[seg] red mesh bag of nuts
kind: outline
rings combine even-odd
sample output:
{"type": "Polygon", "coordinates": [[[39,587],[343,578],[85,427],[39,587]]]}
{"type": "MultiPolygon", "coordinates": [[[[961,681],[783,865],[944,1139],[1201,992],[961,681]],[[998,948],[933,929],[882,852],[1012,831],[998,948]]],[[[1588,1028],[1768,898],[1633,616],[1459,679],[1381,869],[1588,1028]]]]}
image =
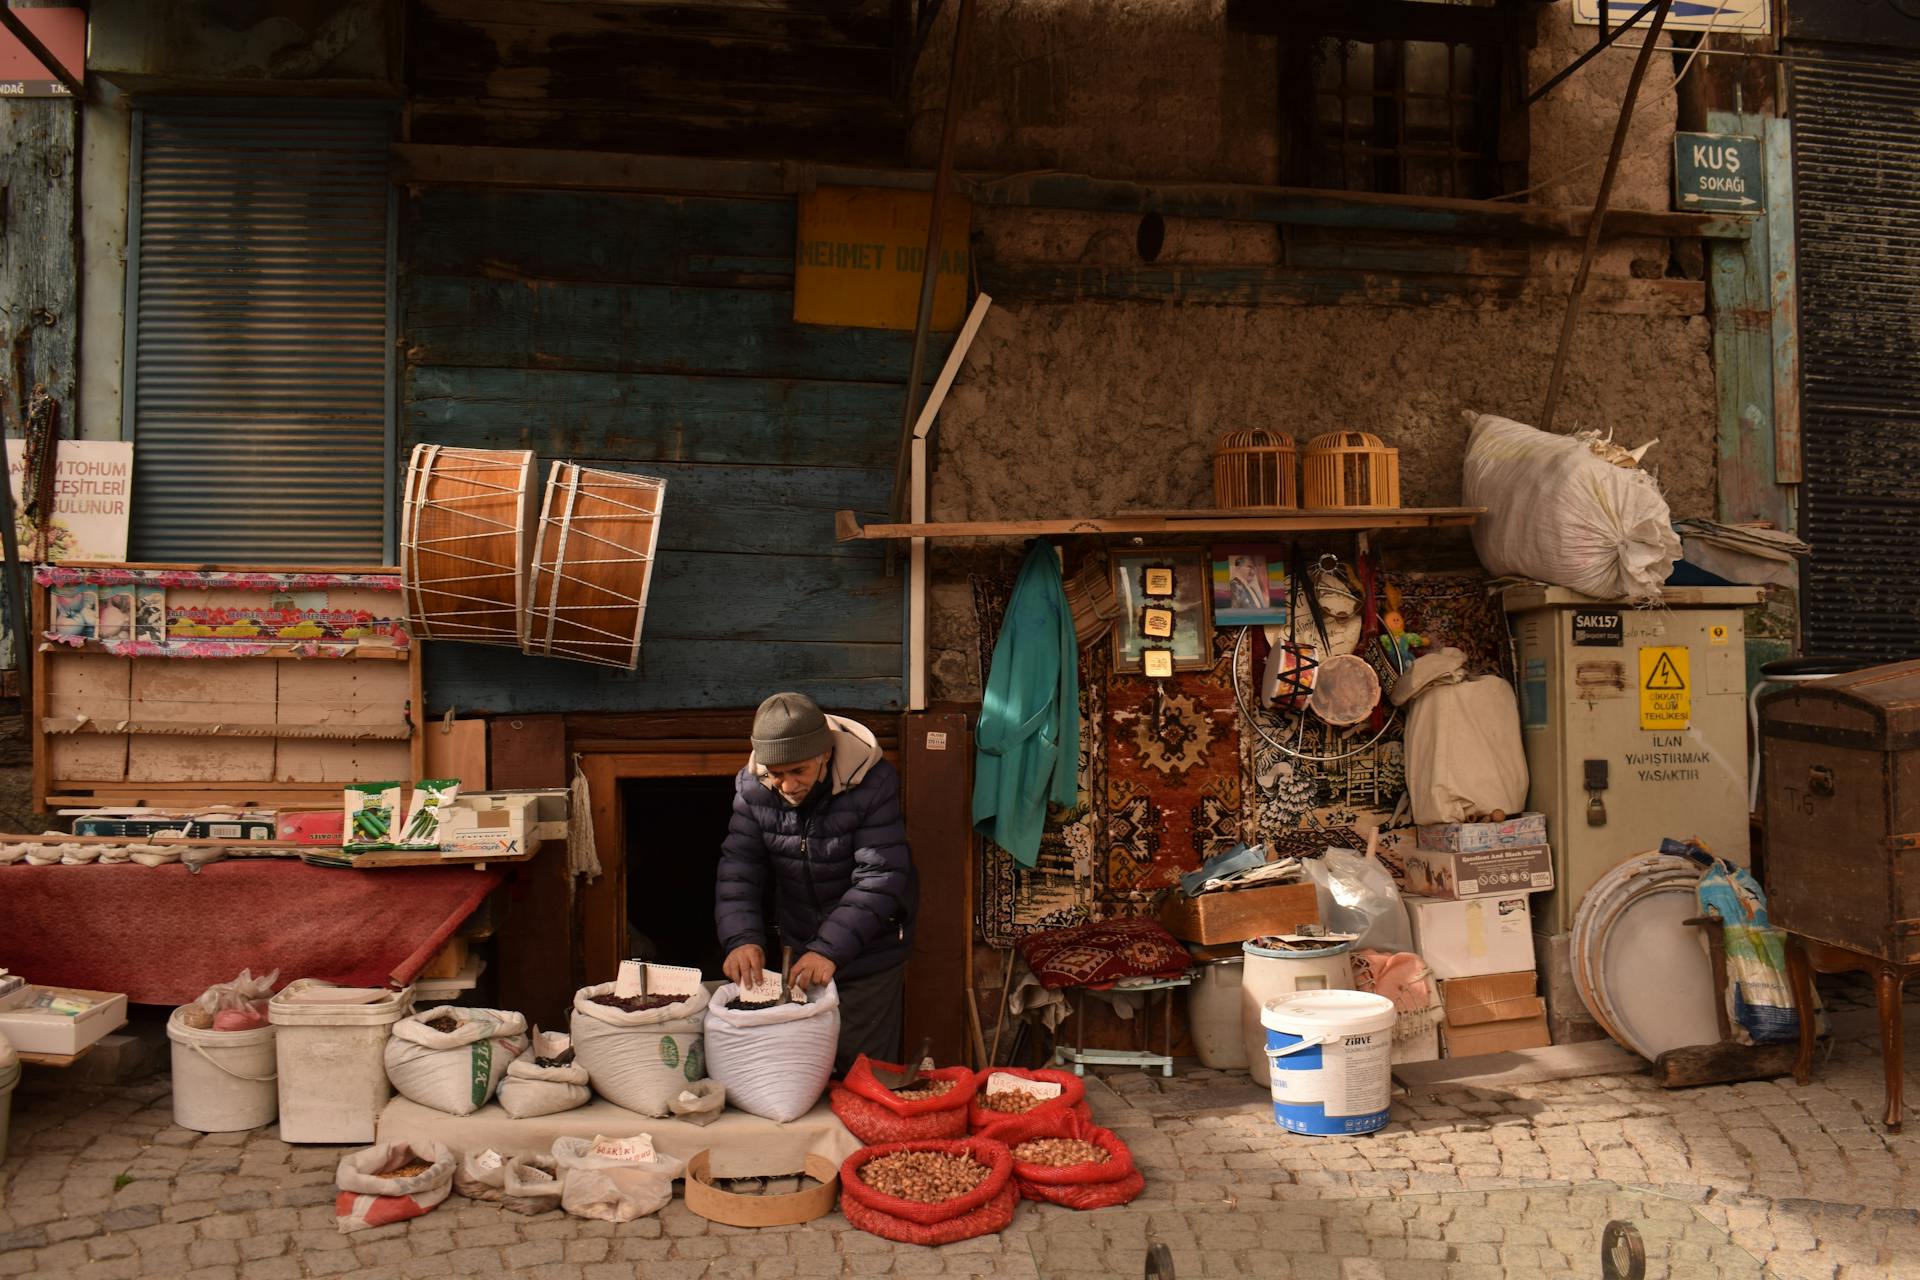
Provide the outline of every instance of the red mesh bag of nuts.
{"type": "Polygon", "coordinates": [[[942,1245],[998,1232],[1011,1223],[1020,1194],[1013,1180],[1011,1154],[1003,1144],[978,1137],[950,1140],[897,1143],[866,1147],[849,1157],[841,1169],[841,1210],[851,1226],[895,1242],[923,1245],[942,1245]]]}
{"type": "Polygon", "coordinates": [[[978,1073],[969,1112],[968,1131],[977,1135],[993,1125],[1017,1115],[1037,1116],[1073,1113],[1091,1121],[1091,1112],[1085,1100],[1085,1083],[1071,1072],[1051,1069],[1029,1070],[1009,1068],[993,1068],[978,1073]],[[1036,1092],[1018,1086],[1025,1083],[1060,1086],[1057,1096],[1041,1099],[1036,1092]],[[1002,1079],[998,1085],[993,1083],[995,1076],[1002,1079]]]}
{"type": "Polygon", "coordinates": [[[837,1117],[862,1143],[877,1144],[965,1137],[968,1131],[968,1107],[976,1087],[975,1073],[965,1066],[924,1071],[914,1087],[899,1094],[887,1088],[872,1074],[875,1066],[895,1072],[903,1068],[871,1061],[862,1054],[849,1070],[845,1079],[830,1090],[830,1104],[837,1117]]]}
{"type": "Polygon", "coordinates": [[[1078,1210],[1091,1210],[1128,1203],[1144,1190],[1145,1178],[1138,1170],[1126,1145],[1114,1133],[1071,1111],[1008,1117],[990,1126],[981,1136],[1006,1144],[1012,1156],[1015,1181],[1023,1198],[1051,1203],[1078,1210]]]}

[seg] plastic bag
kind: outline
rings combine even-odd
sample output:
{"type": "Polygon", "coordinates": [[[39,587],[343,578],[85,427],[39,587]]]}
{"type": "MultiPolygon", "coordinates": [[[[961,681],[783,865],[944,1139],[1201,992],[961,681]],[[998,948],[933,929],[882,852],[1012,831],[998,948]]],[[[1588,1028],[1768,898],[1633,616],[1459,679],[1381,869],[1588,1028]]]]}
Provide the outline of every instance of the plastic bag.
{"type": "Polygon", "coordinates": [[[949,1081],[954,1086],[943,1094],[919,1099],[902,1099],[874,1078],[873,1068],[899,1072],[903,1067],[871,1061],[865,1054],[858,1057],[843,1080],[830,1091],[830,1104],[837,1117],[863,1143],[891,1143],[963,1137],[968,1133],[969,1107],[981,1077],[966,1066],[922,1071],[921,1081],[949,1081]]]}
{"type": "Polygon", "coordinates": [[[467,1152],[459,1158],[454,1179],[454,1190],[461,1195],[477,1200],[496,1201],[503,1199],[507,1159],[497,1151],[485,1149],[477,1152],[467,1152]]]}
{"type": "Polygon", "coordinates": [[[1770,925],[1763,891],[1747,870],[1717,857],[1701,879],[1697,892],[1701,913],[1720,917],[1728,980],[1725,998],[1737,1042],[1745,1044],[1783,1043],[1798,1040],[1799,1020],[1785,965],[1785,934],[1770,925]]]}
{"type": "Polygon", "coordinates": [[[861,1148],[844,1162],[841,1175],[841,1211],[851,1225],[865,1232],[904,1244],[941,1245],[998,1232],[1010,1224],[1020,1194],[1013,1180],[1011,1155],[1002,1143],[982,1138],[896,1143],[861,1148]],[[975,1190],[933,1205],[907,1200],[870,1188],[859,1177],[864,1165],[887,1155],[911,1151],[968,1155],[989,1167],[990,1173],[975,1190]]]}
{"type": "Polygon", "coordinates": [[[1012,1155],[1014,1178],[1024,1199],[1053,1203],[1077,1210],[1092,1210],[1128,1203],[1142,1192],[1146,1181],[1134,1163],[1129,1149],[1116,1135],[1076,1112],[1068,1111],[1040,1115],[1010,1116],[989,1127],[981,1136],[1003,1143],[1012,1155]],[[1022,1143],[1044,1139],[1063,1139],[1090,1142],[1109,1153],[1105,1162],[1060,1166],[1023,1162],[1016,1151],[1022,1143]]]}
{"type": "Polygon", "coordinates": [[[727,1007],[740,993],[737,983],[719,986],[706,1010],[704,1028],[707,1071],[722,1084],[735,1108],[780,1123],[789,1123],[807,1114],[819,1101],[830,1080],[838,1043],[840,1022],[838,990],[832,982],[809,991],[807,1003],[787,1003],[760,1010],[735,1010],[727,1007]]]}
{"type": "Polygon", "coordinates": [[[1467,414],[1471,427],[1463,471],[1462,502],[1487,509],[1472,528],[1473,543],[1481,563],[1494,575],[1513,575],[1561,586],[1601,599],[1657,599],[1682,550],[1668,506],[1652,476],[1597,457],[1586,438],[1551,434],[1498,416],[1467,414]]]}
{"type": "Polygon", "coordinates": [[[445,1006],[416,1013],[394,1024],[383,1054],[388,1075],[396,1090],[414,1102],[454,1115],[469,1115],[490,1101],[509,1064],[527,1049],[526,1023],[522,1014],[506,1011],[445,1006]],[[457,1024],[453,1031],[440,1031],[430,1024],[448,1018],[457,1024]]]}
{"type": "Polygon", "coordinates": [[[253,1030],[268,1025],[268,1004],[278,977],[278,969],[256,978],[249,969],[243,969],[235,979],[208,988],[191,1005],[183,1007],[182,1022],[189,1027],[200,1030],[232,1031],[253,1030]]]}
{"type": "Polygon", "coordinates": [[[560,1207],[564,1184],[558,1174],[558,1163],[550,1156],[533,1155],[515,1157],[507,1161],[504,1171],[502,1206],[511,1211],[527,1215],[537,1215],[560,1207]]]}
{"type": "Polygon", "coordinates": [[[699,1126],[704,1126],[718,1119],[727,1106],[727,1094],[724,1086],[708,1078],[691,1084],[668,1104],[671,1117],[699,1126]]]}
{"type": "Polygon", "coordinates": [[[1322,858],[1304,860],[1303,867],[1315,884],[1321,922],[1329,933],[1356,934],[1353,948],[1413,953],[1412,933],[1406,910],[1390,871],[1377,859],[1359,851],[1329,847],[1322,858]]]}
{"type": "Polygon", "coordinates": [[[456,1167],[455,1158],[447,1148],[429,1140],[403,1140],[380,1144],[343,1156],[337,1170],[336,1220],[342,1234],[423,1216],[447,1197],[452,1188],[456,1167]],[[419,1161],[428,1161],[429,1168],[410,1177],[396,1178],[381,1175],[419,1161]]]}
{"type": "Polygon", "coordinates": [[[563,1137],[556,1140],[551,1153],[562,1182],[561,1207],[571,1215],[619,1223],[656,1213],[673,1199],[673,1181],[684,1175],[684,1162],[653,1150],[651,1136],[642,1134],[632,1139],[618,1140],[563,1137]]]}
{"type": "Polygon", "coordinates": [[[1404,744],[1407,788],[1414,821],[1419,824],[1454,823],[1497,811],[1517,813],[1526,805],[1529,779],[1518,706],[1511,684],[1499,676],[1466,677],[1466,657],[1459,649],[1445,648],[1418,658],[1395,684],[1389,697],[1395,706],[1408,707],[1404,744]]]}
{"type": "Polygon", "coordinates": [[[613,982],[582,988],[576,995],[570,1024],[577,1065],[587,1068],[594,1092],[621,1107],[649,1116],[663,1117],[669,1115],[672,1101],[691,1084],[706,1078],[702,1020],[710,998],[704,986],[682,1001],[657,1009],[630,1013],[592,1002],[595,996],[612,994],[613,982]]]}
{"type": "Polygon", "coordinates": [[[592,1097],[587,1069],[576,1061],[564,1067],[545,1067],[536,1065],[536,1059],[552,1059],[560,1057],[571,1049],[571,1038],[563,1033],[542,1032],[535,1027],[529,1050],[510,1063],[498,1089],[498,1101],[509,1116],[518,1119],[554,1114],[585,1105],[592,1097]]]}
{"type": "Polygon", "coordinates": [[[1085,1081],[1071,1072],[1051,1069],[1028,1070],[1011,1068],[995,1068],[978,1073],[973,1099],[969,1105],[969,1131],[977,1135],[995,1125],[1015,1116],[1050,1118],[1072,1113],[1090,1119],[1091,1113],[1085,1098],[1085,1081]],[[990,1094],[998,1092],[1033,1092],[1022,1087],[1026,1083],[1059,1086],[1059,1093],[1024,1112],[1001,1112],[988,1107],[984,1101],[990,1094]]]}

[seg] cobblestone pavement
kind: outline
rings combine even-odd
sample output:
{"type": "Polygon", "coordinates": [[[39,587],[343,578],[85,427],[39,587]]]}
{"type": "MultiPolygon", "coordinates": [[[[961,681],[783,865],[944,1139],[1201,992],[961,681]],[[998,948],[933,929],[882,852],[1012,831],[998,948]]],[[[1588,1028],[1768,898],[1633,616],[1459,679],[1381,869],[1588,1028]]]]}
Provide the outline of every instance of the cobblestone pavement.
{"type": "MultiPolygon", "coordinates": [[[[1786,1081],[1663,1093],[1642,1076],[1581,1079],[1508,1088],[1423,1090],[1398,1101],[1388,1131],[1358,1140],[1290,1138],[1246,1100],[1244,1077],[1197,1071],[1171,1079],[1119,1073],[1089,1087],[1098,1117],[1128,1141],[1150,1181],[1134,1205],[1087,1215],[1026,1204],[1004,1235],[931,1250],[896,1246],[852,1230],[837,1213],[809,1226],[751,1232],[707,1224],[676,1202],[658,1216],[618,1227],[551,1214],[527,1219],[456,1195],[419,1221],[342,1236],[332,1221],[332,1175],[342,1149],[287,1146],[271,1130],[205,1136],[172,1126],[167,1081],[98,1089],[32,1070],[14,1100],[12,1154],[0,1167],[0,1274],[106,1279],[141,1276],[258,1280],[337,1275],[389,1278],[511,1275],[556,1280],[733,1278],[944,1274],[1070,1280],[1139,1275],[1150,1243],[1169,1245],[1180,1278],[1250,1276],[1334,1280],[1463,1280],[1502,1275],[1598,1277],[1600,1231],[1613,1218],[1634,1222],[1648,1246],[1649,1277],[1920,1278],[1920,1123],[1891,1136],[1877,1123],[1882,1093],[1877,1045],[1864,1018],[1842,1018],[1840,1041],[1805,1089],[1786,1081]]],[[[1909,1061],[1920,1062],[1920,1036],[1909,1036],[1909,1061]]]]}

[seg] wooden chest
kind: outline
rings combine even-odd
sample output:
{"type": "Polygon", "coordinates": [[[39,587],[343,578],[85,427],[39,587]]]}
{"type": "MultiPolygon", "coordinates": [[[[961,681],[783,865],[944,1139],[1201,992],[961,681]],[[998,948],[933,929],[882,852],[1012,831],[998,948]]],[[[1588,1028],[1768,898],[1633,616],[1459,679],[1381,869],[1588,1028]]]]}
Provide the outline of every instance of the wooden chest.
{"type": "Polygon", "coordinates": [[[1214,892],[1188,899],[1176,891],[1169,895],[1161,910],[1161,922],[1175,937],[1187,942],[1209,945],[1240,942],[1265,935],[1291,933],[1302,925],[1318,925],[1319,915],[1315,886],[1309,882],[1214,892]]]}
{"type": "Polygon", "coordinates": [[[1772,923],[1802,936],[1904,964],[1920,962],[1920,662],[1904,662],[1797,686],[1762,699],[1760,717],[1766,881],[1772,923]]]}

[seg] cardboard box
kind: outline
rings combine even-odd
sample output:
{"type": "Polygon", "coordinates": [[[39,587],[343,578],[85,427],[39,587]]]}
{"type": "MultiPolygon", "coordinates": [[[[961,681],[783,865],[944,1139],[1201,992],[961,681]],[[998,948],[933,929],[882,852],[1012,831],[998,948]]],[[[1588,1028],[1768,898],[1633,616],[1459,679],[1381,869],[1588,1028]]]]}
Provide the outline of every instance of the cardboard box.
{"type": "Polygon", "coordinates": [[[1422,825],[1417,828],[1417,843],[1420,848],[1445,851],[1472,852],[1503,847],[1544,845],[1548,843],[1545,814],[1529,812],[1516,815],[1498,823],[1455,823],[1422,825]]]}
{"type": "Polygon", "coordinates": [[[330,809],[282,811],[276,815],[276,838],[289,843],[339,848],[344,844],[345,816],[343,807],[337,806],[330,809]]]}
{"type": "Polygon", "coordinates": [[[1465,978],[1530,970],[1535,962],[1527,894],[1520,894],[1451,900],[1407,895],[1404,900],[1412,927],[1414,947],[1434,976],[1441,979],[1465,978]]]}
{"type": "Polygon", "coordinates": [[[517,855],[526,852],[536,813],[535,796],[531,793],[476,793],[458,795],[455,803],[442,811],[440,834],[442,852],[448,856],[473,855],[517,855]]]}
{"type": "Polygon", "coordinates": [[[27,1007],[16,1007],[0,1011],[0,1031],[19,1052],[66,1056],[75,1054],[125,1025],[127,1000],[124,994],[45,986],[39,986],[29,999],[37,999],[38,992],[85,997],[97,1001],[93,1007],[75,1016],[27,1007]]]}
{"type": "Polygon", "coordinates": [[[1175,891],[1162,906],[1161,921],[1171,934],[1184,941],[1208,945],[1239,942],[1269,934],[1292,933],[1302,924],[1319,924],[1317,893],[1310,882],[1218,891],[1189,898],[1175,891]]]}
{"type": "Polygon", "coordinates": [[[1551,1043],[1545,1001],[1537,994],[1538,974],[1531,970],[1441,981],[1439,985],[1444,1011],[1442,1030],[1448,1057],[1460,1057],[1544,1046],[1551,1043]]]}
{"type": "Polygon", "coordinates": [[[139,818],[81,817],[75,819],[73,835],[148,838],[159,832],[181,831],[191,838],[218,839],[271,840],[275,838],[274,818],[233,815],[189,819],[177,818],[139,818]]]}
{"type": "Polygon", "coordinates": [[[1459,898],[1551,889],[1553,885],[1551,849],[1544,845],[1510,846],[1474,851],[1412,850],[1404,854],[1404,879],[1409,892],[1434,898],[1459,898]]]}
{"type": "Polygon", "coordinates": [[[1541,1011],[1535,1015],[1527,1018],[1475,1024],[1461,1027],[1443,1025],[1442,1032],[1446,1058],[1460,1058],[1546,1047],[1551,1044],[1544,1004],[1535,996],[1533,1002],[1541,1011]]]}

